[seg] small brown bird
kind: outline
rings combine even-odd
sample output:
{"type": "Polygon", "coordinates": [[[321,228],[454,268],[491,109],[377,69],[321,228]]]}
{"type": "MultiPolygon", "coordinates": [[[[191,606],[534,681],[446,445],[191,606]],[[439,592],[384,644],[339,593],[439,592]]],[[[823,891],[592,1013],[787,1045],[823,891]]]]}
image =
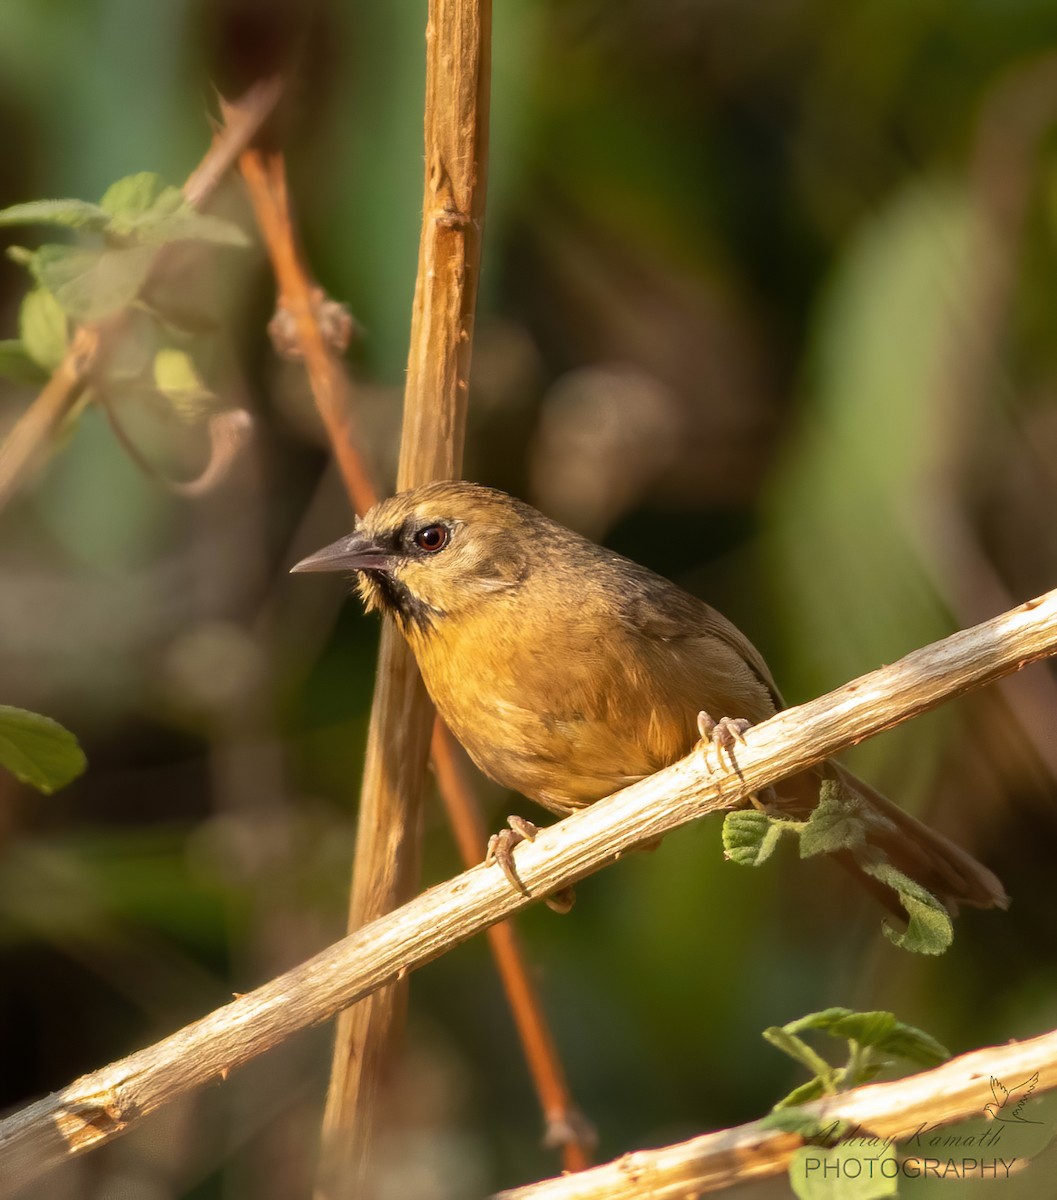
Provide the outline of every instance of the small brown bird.
{"type": "MultiPolygon", "coordinates": [[[[295,571],[358,571],[358,590],[368,609],[379,609],[394,619],[410,645],[439,713],[485,775],[563,816],[650,775],[687,754],[700,737],[703,712],[718,718],[718,734],[727,746],[738,732],[775,714],[784,704],[765,662],[744,635],[716,610],[640,565],[585,539],[503,492],[458,480],[421,486],[380,502],[358,521],[353,533],[297,564],[295,571]]],[[[784,814],[804,819],[818,802],[822,780],[838,778],[861,798],[870,817],[868,839],[901,871],[936,894],[954,912],[959,904],[987,907],[1007,904],[998,878],[959,847],[910,816],[832,760],[775,785],[775,802],[784,814]]],[[[880,887],[845,854],[843,861],[875,893],[880,887]]],[[[512,819],[513,829],[531,834],[531,824],[512,819]]],[[[893,892],[880,898],[901,913],[893,892]]],[[[509,842],[500,849],[509,866],[509,842]]]]}

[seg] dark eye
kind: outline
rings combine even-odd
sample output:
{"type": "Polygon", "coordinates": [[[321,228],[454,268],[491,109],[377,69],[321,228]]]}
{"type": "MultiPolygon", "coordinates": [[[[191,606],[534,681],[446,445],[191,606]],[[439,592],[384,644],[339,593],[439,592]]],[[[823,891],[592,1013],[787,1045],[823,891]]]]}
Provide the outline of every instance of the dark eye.
{"type": "Polygon", "coordinates": [[[416,532],[413,539],[416,546],[427,553],[434,553],[444,548],[450,539],[450,533],[447,527],[441,524],[434,524],[424,527],[416,532]]]}

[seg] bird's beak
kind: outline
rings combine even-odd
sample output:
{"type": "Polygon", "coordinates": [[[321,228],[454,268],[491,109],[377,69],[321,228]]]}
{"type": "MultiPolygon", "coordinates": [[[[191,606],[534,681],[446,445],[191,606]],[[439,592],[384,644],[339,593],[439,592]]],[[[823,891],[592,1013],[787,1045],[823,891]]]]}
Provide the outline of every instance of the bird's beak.
{"type": "Polygon", "coordinates": [[[291,573],[308,572],[352,571],[368,569],[386,570],[396,562],[395,557],[372,542],[360,532],[353,532],[300,561],[291,568],[291,573]]]}

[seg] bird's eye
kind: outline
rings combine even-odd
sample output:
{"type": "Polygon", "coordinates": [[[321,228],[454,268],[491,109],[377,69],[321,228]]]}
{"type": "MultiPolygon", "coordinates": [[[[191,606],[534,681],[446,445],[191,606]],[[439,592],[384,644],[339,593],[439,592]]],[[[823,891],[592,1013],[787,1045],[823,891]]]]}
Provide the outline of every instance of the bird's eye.
{"type": "Polygon", "coordinates": [[[427,553],[434,553],[444,548],[450,539],[450,533],[447,527],[441,524],[434,524],[424,527],[416,532],[413,539],[416,546],[427,553]]]}

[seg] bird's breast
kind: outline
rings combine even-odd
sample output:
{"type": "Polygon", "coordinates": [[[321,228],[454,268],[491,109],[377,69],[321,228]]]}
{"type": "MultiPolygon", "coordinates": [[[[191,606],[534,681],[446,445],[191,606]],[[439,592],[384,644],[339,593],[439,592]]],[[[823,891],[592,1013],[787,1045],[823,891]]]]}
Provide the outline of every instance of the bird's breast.
{"type": "Polygon", "coordinates": [[[427,687],[442,717],[479,767],[491,778],[560,813],[584,806],[658,770],[687,752],[694,743],[697,707],[684,696],[675,697],[604,624],[595,630],[549,624],[541,630],[529,620],[492,620],[447,626],[443,621],[412,643],[427,687]]]}

